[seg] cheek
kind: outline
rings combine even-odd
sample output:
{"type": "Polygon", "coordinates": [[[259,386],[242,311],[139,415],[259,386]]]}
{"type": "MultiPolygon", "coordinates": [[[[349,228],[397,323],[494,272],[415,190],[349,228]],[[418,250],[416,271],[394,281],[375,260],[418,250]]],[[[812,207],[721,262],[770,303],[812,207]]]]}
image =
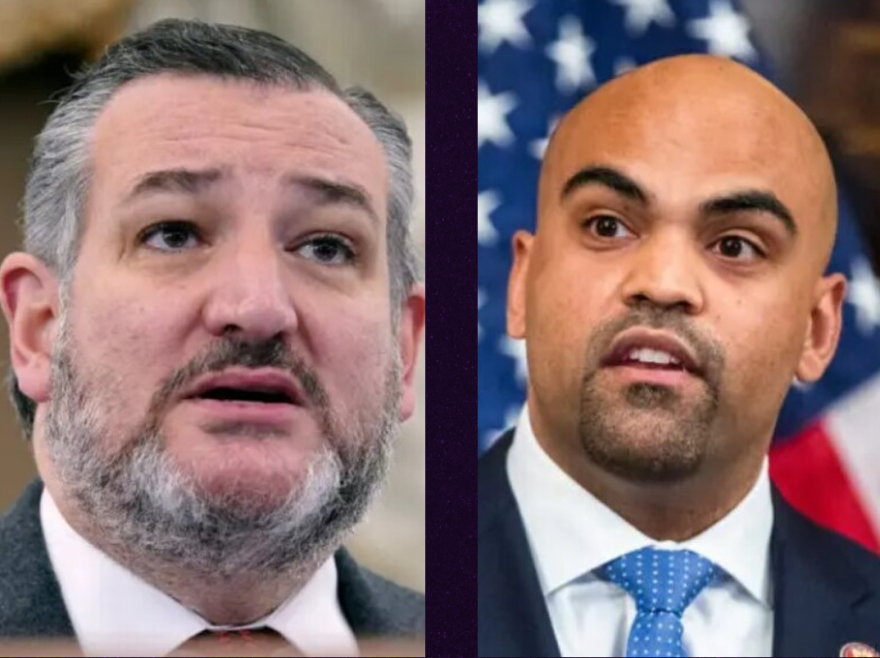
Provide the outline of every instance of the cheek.
{"type": "MultiPolygon", "coordinates": [[[[350,311],[344,314],[338,312],[333,317],[315,321],[311,348],[313,352],[310,356],[314,363],[320,380],[327,390],[331,405],[345,413],[361,407],[365,400],[381,399],[384,394],[385,377],[392,358],[392,349],[397,349],[397,344],[391,340],[391,318],[364,312],[359,313],[350,311]]],[[[384,310],[388,305],[381,305],[384,310]]]]}
{"type": "Polygon", "coordinates": [[[784,309],[778,304],[755,305],[755,300],[738,299],[718,321],[717,326],[727,326],[725,346],[727,350],[726,385],[732,406],[764,409],[775,415],[791,383],[791,379],[800,351],[799,344],[800,328],[793,321],[797,316],[794,309],[784,309]]]}
{"type": "Polygon", "coordinates": [[[556,389],[576,391],[580,388],[587,351],[590,346],[591,333],[601,324],[622,311],[618,304],[617,279],[611,272],[599,273],[590,270],[586,263],[574,260],[568,263],[559,263],[538,273],[530,284],[527,311],[527,334],[529,338],[530,369],[534,377],[556,389]]]}
{"type": "Polygon", "coordinates": [[[157,324],[163,321],[170,322],[167,307],[150,309],[140,302],[125,302],[125,295],[119,295],[105,301],[94,296],[90,298],[87,313],[82,313],[76,318],[74,327],[75,359],[80,375],[89,387],[92,394],[102,401],[101,407],[106,410],[106,419],[112,431],[119,432],[130,431],[134,424],[143,420],[155,391],[174,366],[162,360],[162,355],[169,353],[162,337],[170,335],[171,326],[157,324]]]}

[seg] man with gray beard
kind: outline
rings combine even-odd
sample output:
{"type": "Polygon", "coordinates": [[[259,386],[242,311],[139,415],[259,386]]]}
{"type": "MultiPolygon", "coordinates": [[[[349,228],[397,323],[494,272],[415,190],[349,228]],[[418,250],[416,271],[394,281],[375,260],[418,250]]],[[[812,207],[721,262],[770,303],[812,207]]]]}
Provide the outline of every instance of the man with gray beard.
{"type": "Polygon", "coordinates": [[[413,197],[409,139],[402,121],[362,88],[345,89],[303,52],[264,32],[183,21],[163,21],[114,45],[62,98],[39,137],[27,183],[24,251],[9,255],[0,267],[2,307],[10,329],[12,393],[41,476],[0,521],[0,636],[73,636],[88,655],[130,650],[145,655],[164,655],[197,638],[218,634],[227,643],[273,634],[307,655],[357,654],[359,636],[424,634],[424,598],[359,567],[340,545],[361,518],[384,477],[398,425],[415,409],[414,370],[424,325],[425,299],[408,230],[413,197]]]}
{"type": "Polygon", "coordinates": [[[846,278],[827,270],[837,225],[834,173],[821,138],[807,117],[773,85],[742,65],[714,56],[682,56],[656,61],[611,80],[583,100],[559,123],[546,152],[538,185],[537,231],[515,233],[507,303],[507,333],[526,342],[529,376],[527,403],[516,428],[502,436],[479,462],[478,656],[781,656],[880,655],[864,643],[880,646],[880,561],[861,547],[813,524],[789,506],[770,485],[767,454],[780,408],[793,380],[817,381],[835,354],[846,278]]]}

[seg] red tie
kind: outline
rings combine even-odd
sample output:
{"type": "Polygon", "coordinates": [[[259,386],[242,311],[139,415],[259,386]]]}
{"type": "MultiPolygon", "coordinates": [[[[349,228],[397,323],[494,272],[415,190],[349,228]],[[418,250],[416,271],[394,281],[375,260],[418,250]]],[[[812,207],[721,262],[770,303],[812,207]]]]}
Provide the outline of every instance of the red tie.
{"type": "Polygon", "coordinates": [[[302,656],[298,650],[278,633],[272,629],[262,628],[263,629],[227,631],[205,631],[187,641],[170,655],[183,657],[190,656],[302,656]]]}

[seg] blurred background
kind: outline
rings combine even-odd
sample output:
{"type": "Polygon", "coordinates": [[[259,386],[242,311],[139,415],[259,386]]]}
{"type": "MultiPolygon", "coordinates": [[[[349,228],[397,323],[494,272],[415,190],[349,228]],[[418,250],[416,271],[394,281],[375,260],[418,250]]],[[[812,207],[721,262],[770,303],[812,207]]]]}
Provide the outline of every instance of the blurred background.
{"type": "Polygon", "coordinates": [[[848,290],[843,309],[843,330],[839,350],[824,377],[814,385],[793,385],[783,406],[770,456],[771,478],[792,504],[810,517],[880,553],[880,430],[880,284],[876,274],[880,251],[880,0],[478,0],[478,455],[506,429],[516,424],[524,399],[528,373],[524,342],[508,339],[505,329],[506,283],[511,262],[510,237],[519,228],[534,229],[536,182],[548,136],[561,116],[594,88],[638,65],[683,53],[709,53],[735,59],[770,78],[800,105],[818,127],[831,151],[840,190],[840,226],[830,269],[848,277],[848,290]]]}
{"type": "MultiPolygon", "coordinates": [[[[301,48],[328,68],[344,84],[360,83],[405,117],[414,141],[414,159],[418,200],[413,232],[424,258],[425,100],[425,2],[409,0],[328,0],[309,2],[267,0],[0,0],[0,143],[0,255],[17,249],[21,241],[17,226],[27,164],[33,140],[53,108],[50,99],[70,82],[69,75],[100,54],[108,43],[164,17],[195,18],[211,22],[231,23],[271,31],[301,48]]],[[[378,504],[348,546],[366,565],[399,582],[424,591],[425,418],[423,357],[419,374],[420,402],[416,417],[403,427],[390,480],[378,504]]],[[[0,403],[0,509],[5,509],[36,474],[28,444],[24,443],[12,405],[4,396],[0,403]]],[[[5,376],[9,362],[6,324],[2,323],[4,352],[0,361],[5,376]]]]}
{"type": "Polygon", "coordinates": [[[838,175],[854,205],[856,216],[876,265],[880,251],[880,0],[742,0],[743,10],[751,19],[756,41],[766,52],[786,90],[807,112],[820,129],[834,155],[838,175]]]}

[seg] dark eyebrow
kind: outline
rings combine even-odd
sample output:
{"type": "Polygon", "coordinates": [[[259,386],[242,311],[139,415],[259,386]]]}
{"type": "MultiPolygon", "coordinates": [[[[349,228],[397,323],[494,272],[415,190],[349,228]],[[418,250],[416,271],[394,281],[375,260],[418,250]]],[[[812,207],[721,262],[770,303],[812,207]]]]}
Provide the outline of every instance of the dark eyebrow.
{"type": "Polygon", "coordinates": [[[304,188],[313,193],[321,204],[333,205],[337,204],[347,206],[365,212],[374,223],[381,224],[370,200],[370,196],[362,186],[346,181],[336,181],[323,178],[308,176],[292,175],[285,178],[285,183],[290,186],[304,188]]]}
{"type": "Polygon", "coordinates": [[[125,200],[130,201],[136,198],[154,192],[180,192],[190,194],[198,194],[226,175],[225,171],[221,169],[191,170],[182,169],[173,169],[150,172],[141,176],[125,200]]]}
{"type": "Polygon", "coordinates": [[[758,190],[745,190],[710,199],[701,204],[701,210],[705,215],[744,212],[765,212],[775,217],[782,222],[790,236],[795,237],[798,232],[791,212],[779,198],[773,192],[758,190]]]}
{"type": "Polygon", "coordinates": [[[591,185],[599,185],[604,186],[631,200],[646,205],[650,202],[648,194],[632,179],[618,170],[607,166],[589,166],[580,170],[567,180],[563,188],[560,197],[562,202],[578,188],[591,185]]]}
{"type": "MultiPolygon", "coordinates": [[[[704,215],[733,213],[738,212],[766,212],[780,220],[790,235],[794,237],[798,232],[791,212],[779,198],[770,191],[756,190],[742,190],[707,200],[701,204],[700,209],[704,215]]],[[[645,205],[649,205],[649,196],[638,183],[618,170],[607,166],[590,166],[582,169],[568,179],[562,190],[561,200],[564,200],[580,187],[591,185],[602,185],[631,200],[645,205]]]]}

